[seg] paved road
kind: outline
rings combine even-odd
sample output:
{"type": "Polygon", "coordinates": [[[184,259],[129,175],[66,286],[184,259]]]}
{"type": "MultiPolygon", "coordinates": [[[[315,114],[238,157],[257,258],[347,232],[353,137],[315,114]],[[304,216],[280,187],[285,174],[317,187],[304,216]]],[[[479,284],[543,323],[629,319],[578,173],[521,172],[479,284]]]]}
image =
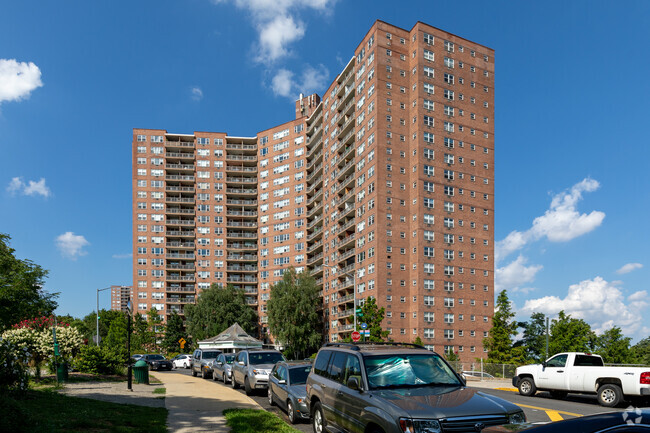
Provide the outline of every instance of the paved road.
{"type": "MultiPolygon", "coordinates": [[[[524,397],[515,392],[498,389],[482,388],[475,388],[481,391],[504,399],[520,406],[524,411],[529,422],[538,423],[544,423],[615,410],[620,411],[624,410],[626,406],[612,409],[600,406],[597,402],[595,396],[571,394],[567,398],[560,400],[551,398],[547,392],[539,392],[533,397],[524,397]]],[[[259,391],[255,395],[251,396],[258,404],[266,410],[276,414],[288,423],[286,413],[277,407],[269,405],[265,392],[259,391]]],[[[295,428],[303,432],[307,433],[312,431],[311,425],[306,422],[295,424],[295,428]]],[[[221,382],[209,381],[215,386],[215,392],[219,392],[217,388],[225,385],[221,382]]],[[[191,374],[190,370],[178,369],[174,373],[191,374]]],[[[244,394],[243,389],[237,391],[244,394]]],[[[161,372],[158,374],[167,374],[167,372],[161,372]]]]}

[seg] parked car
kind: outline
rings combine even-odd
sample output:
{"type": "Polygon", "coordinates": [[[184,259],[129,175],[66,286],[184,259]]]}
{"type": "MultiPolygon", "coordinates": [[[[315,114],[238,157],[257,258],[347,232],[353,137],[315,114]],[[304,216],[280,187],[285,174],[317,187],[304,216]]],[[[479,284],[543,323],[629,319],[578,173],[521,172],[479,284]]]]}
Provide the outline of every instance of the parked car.
{"type": "Polygon", "coordinates": [[[279,351],[271,350],[248,349],[240,351],[237,355],[236,360],[232,366],[232,378],[231,383],[233,388],[237,389],[240,385],[244,386],[246,394],[251,395],[257,389],[266,389],[268,385],[268,378],[271,370],[276,363],[280,361],[287,361],[279,351]]]}
{"type": "Polygon", "coordinates": [[[218,355],[222,353],[220,350],[212,349],[198,349],[193,352],[192,356],[191,365],[192,374],[195,378],[199,374],[201,374],[201,377],[205,379],[212,376],[212,367],[209,363],[215,360],[218,355]]]}
{"type": "Polygon", "coordinates": [[[191,355],[187,354],[180,354],[178,355],[172,359],[172,363],[175,369],[176,368],[189,368],[191,363],[191,355]]]}
{"type": "Polygon", "coordinates": [[[462,374],[467,377],[488,378],[493,380],[494,376],[488,373],[479,371],[462,371],[462,374]]]}
{"type": "Polygon", "coordinates": [[[487,426],[524,423],[526,419],[523,410],[512,403],[467,387],[464,380],[440,355],[415,344],[383,343],[356,344],[340,343],[328,343],[319,350],[311,372],[307,379],[307,399],[315,433],[330,431],[399,433],[409,432],[478,431],[487,426]]]}
{"type": "Polygon", "coordinates": [[[293,424],[297,422],[301,419],[309,419],[310,414],[306,401],[306,383],[308,375],[311,370],[311,362],[300,361],[290,362],[281,361],[274,366],[269,376],[268,389],[268,400],[270,405],[277,404],[286,411],[290,422],[293,424]]]}
{"type": "Polygon", "coordinates": [[[231,381],[232,374],[232,365],[237,355],[233,353],[222,353],[212,362],[213,376],[213,380],[222,380],[225,384],[231,381]]]}
{"type": "Polygon", "coordinates": [[[133,362],[134,363],[141,359],[145,355],[139,354],[130,355],[133,362]]]}
{"type": "Polygon", "coordinates": [[[162,355],[157,354],[148,354],[142,356],[141,360],[145,361],[149,366],[149,370],[173,370],[173,365],[171,361],[167,359],[162,355]]]}
{"type": "Polygon", "coordinates": [[[568,392],[579,393],[596,394],[599,404],[608,407],[614,407],[620,404],[625,398],[650,396],[650,367],[610,366],[605,366],[602,357],[587,353],[566,352],[555,355],[541,364],[528,365],[517,368],[515,376],[512,381],[513,385],[518,388],[521,395],[528,396],[534,395],[537,390],[548,390],[553,398],[564,398],[568,392]]]}

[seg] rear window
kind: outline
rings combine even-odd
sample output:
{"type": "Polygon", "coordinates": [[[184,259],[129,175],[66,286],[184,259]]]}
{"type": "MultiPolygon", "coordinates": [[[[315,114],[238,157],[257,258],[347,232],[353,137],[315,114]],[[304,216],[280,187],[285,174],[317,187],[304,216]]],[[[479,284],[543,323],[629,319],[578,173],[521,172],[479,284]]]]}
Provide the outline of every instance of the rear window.
{"type": "Polygon", "coordinates": [[[164,360],[165,358],[161,355],[149,355],[148,358],[150,360],[164,360]]]}
{"type": "Polygon", "coordinates": [[[210,359],[215,358],[222,352],[216,351],[206,351],[204,352],[203,353],[203,359],[210,359]]]}
{"type": "Polygon", "coordinates": [[[604,366],[602,358],[596,356],[582,355],[576,355],[574,363],[574,366],[604,366]]]}
{"type": "Polygon", "coordinates": [[[291,368],[289,370],[290,383],[291,385],[306,384],[307,377],[311,369],[311,366],[305,366],[301,367],[297,367],[291,368]]]}

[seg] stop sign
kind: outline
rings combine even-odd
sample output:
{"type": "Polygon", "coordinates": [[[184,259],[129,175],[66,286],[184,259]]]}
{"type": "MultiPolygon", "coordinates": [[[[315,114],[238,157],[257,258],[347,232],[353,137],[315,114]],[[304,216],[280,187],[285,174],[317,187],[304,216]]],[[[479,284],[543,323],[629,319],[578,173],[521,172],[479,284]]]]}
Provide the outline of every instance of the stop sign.
{"type": "Polygon", "coordinates": [[[361,335],[358,331],[354,331],[351,333],[351,337],[354,342],[358,342],[360,340],[361,336],[361,335]]]}

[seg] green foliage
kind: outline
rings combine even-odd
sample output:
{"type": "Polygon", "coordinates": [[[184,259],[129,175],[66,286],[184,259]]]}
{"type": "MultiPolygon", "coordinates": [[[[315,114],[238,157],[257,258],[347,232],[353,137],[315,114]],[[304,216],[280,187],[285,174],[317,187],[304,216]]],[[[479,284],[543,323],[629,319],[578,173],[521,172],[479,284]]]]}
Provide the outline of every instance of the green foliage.
{"type": "Polygon", "coordinates": [[[159,335],[164,333],[165,327],[163,323],[163,318],[159,314],[158,310],[152,307],[147,313],[148,332],[149,332],[152,338],[151,342],[152,346],[153,352],[158,352],[157,341],[159,335]]]}
{"type": "Polygon", "coordinates": [[[635,345],[631,349],[633,355],[636,363],[642,363],[640,364],[650,365],[650,337],[646,337],[646,338],[640,341],[635,345]]]}
{"type": "Polygon", "coordinates": [[[242,328],[248,333],[257,334],[257,312],[246,304],[244,291],[231,285],[224,288],[219,287],[213,283],[210,288],[203,291],[195,304],[186,305],[185,312],[187,333],[191,335],[194,341],[199,341],[217,335],[235,323],[239,323],[242,328]]]}
{"type": "MultiPolygon", "coordinates": [[[[182,350],[179,341],[182,338],[188,340],[182,318],[174,311],[169,317],[166,327],[166,332],[161,346],[168,352],[177,352],[182,350]]],[[[187,342],[186,346],[190,346],[187,342]]]]}
{"type": "Polygon", "coordinates": [[[49,294],[42,289],[48,272],[39,266],[28,260],[20,260],[15,257],[15,250],[9,246],[10,238],[7,234],[0,234],[0,331],[6,330],[10,326],[27,318],[39,316],[49,316],[57,306],[56,299],[58,293],[49,294]]]}
{"type": "Polygon", "coordinates": [[[267,304],[268,310],[269,329],[274,337],[280,342],[286,345],[287,351],[291,353],[293,359],[302,359],[306,354],[320,346],[322,335],[320,331],[321,327],[321,318],[318,310],[321,304],[317,287],[314,280],[308,272],[296,273],[293,268],[289,268],[283,275],[283,279],[271,287],[271,295],[267,304]]]}
{"type": "Polygon", "coordinates": [[[625,364],[631,364],[636,362],[636,358],[630,347],[631,337],[624,337],[619,327],[614,327],[607,330],[601,335],[597,337],[595,352],[603,357],[604,362],[608,363],[625,364]]]}
{"type": "Polygon", "coordinates": [[[0,395],[4,394],[10,390],[20,390],[24,391],[28,385],[28,374],[26,369],[26,365],[29,357],[26,349],[22,348],[8,340],[0,339],[0,395]]]}
{"type": "Polygon", "coordinates": [[[93,344],[88,346],[83,346],[79,354],[75,360],[75,367],[81,372],[95,374],[117,374],[122,371],[125,360],[124,354],[120,351],[116,351],[106,347],[98,347],[93,344]]]}
{"type": "Polygon", "coordinates": [[[452,362],[459,361],[459,357],[457,353],[456,353],[450,348],[445,352],[444,356],[447,361],[452,362]]]}
{"type": "Polygon", "coordinates": [[[515,315],[512,311],[510,302],[506,290],[502,290],[497,296],[496,309],[492,322],[492,329],[490,330],[489,337],[484,339],[484,347],[488,349],[488,362],[494,363],[507,364],[522,363],[524,356],[524,350],[520,347],[513,347],[513,339],[517,334],[518,323],[514,319],[515,315]]]}
{"type": "Polygon", "coordinates": [[[121,354],[122,359],[126,359],[127,353],[126,349],[127,333],[127,317],[123,312],[121,315],[111,322],[108,334],[106,338],[102,343],[102,347],[121,354]]]}
{"type": "Polygon", "coordinates": [[[591,352],[596,348],[597,336],[591,329],[590,325],[581,319],[573,319],[570,315],[566,315],[564,311],[560,311],[558,318],[551,321],[550,331],[551,337],[549,343],[549,357],[560,352],[591,352]]]}
{"type": "Polygon", "coordinates": [[[546,316],[542,313],[534,312],[531,317],[529,322],[519,322],[518,327],[523,328],[523,338],[514,343],[514,347],[521,347],[524,351],[524,356],[527,361],[537,363],[545,360],[546,342],[546,316]]]}
{"type": "Polygon", "coordinates": [[[424,344],[420,337],[418,335],[414,341],[413,340],[413,344],[414,344],[418,345],[423,346],[424,344]]]}
{"type": "Polygon", "coordinates": [[[153,335],[149,331],[149,325],[145,317],[139,313],[136,313],[132,319],[132,321],[131,352],[144,352],[153,339],[153,335]]]}
{"type": "MultiPolygon", "coordinates": [[[[385,315],[385,311],[384,307],[379,308],[374,297],[369,296],[361,307],[362,321],[368,325],[367,329],[371,332],[368,340],[372,342],[381,342],[386,340],[389,334],[388,331],[382,329],[381,324],[385,315]]],[[[358,318],[358,325],[361,323],[358,318]]]]}
{"type": "Polygon", "coordinates": [[[264,410],[252,409],[225,409],[222,414],[225,416],[227,425],[231,428],[231,433],[299,433],[299,431],[291,427],[276,415],[264,410]]]}

